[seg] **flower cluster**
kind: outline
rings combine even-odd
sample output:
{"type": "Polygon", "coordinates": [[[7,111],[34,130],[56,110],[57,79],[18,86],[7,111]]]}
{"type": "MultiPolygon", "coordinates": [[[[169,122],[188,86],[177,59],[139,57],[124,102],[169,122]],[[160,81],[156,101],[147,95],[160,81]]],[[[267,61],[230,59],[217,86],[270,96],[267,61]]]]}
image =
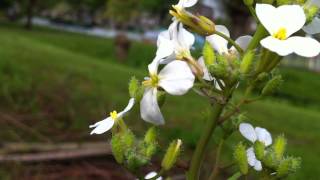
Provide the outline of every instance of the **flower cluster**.
{"type": "MultiPolygon", "coordinates": [[[[120,114],[115,111],[111,112],[109,117],[91,126],[92,130],[91,134],[101,134],[112,129],[112,145],[113,153],[118,162],[128,165],[130,170],[135,170],[149,162],[156,151],[157,146],[155,129],[149,129],[143,140],[136,138],[126,125],[123,118],[136,104],[140,104],[140,115],[143,120],[157,126],[165,124],[165,119],[160,108],[163,103],[163,97],[167,94],[177,96],[185,95],[191,89],[208,99],[213,109],[213,120],[209,119],[191,162],[188,178],[194,180],[198,178],[201,161],[205,148],[208,144],[210,138],[216,127],[222,127],[227,132],[222,142],[238,128],[226,128],[230,119],[237,117],[240,111],[240,106],[256,101],[249,96],[253,90],[260,90],[259,99],[271,94],[279,87],[282,81],[281,76],[274,70],[281,61],[282,57],[295,53],[303,57],[316,57],[320,52],[320,43],[310,35],[320,32],[318,13],[320,4],[318,0],[301,1],[291,0],[285,0],[267,4],[256,3],[254,8],[254,0],[244,0],[257,22],[257,30],[253,36],[245,35],[233,40],[227,27],[223,25],[216,25],[210,20],[202,16],[190,13],[187,9],[195,5],[198,0],[180,0],[170,12],[173,17],[168,29],[160,33],[157,40],[157,50],[153,59],[148,66],[148,75],[142,81],[132,78],[129,87],[130,100],[126,108],[120,114]],[[196,58],[192,54],[192,48],[195,43],[195,37],[194,32],[202,36],[205,41],[202,51],[202,56],[196,58]],[[245,94],[235,107],[233,95],[239,86],[245,88],[245,94]]],[[[257,127],[253,128],[251,124],[241,123],[239,129],[241,134],[251,142],[249,149],[241,143],[236,147],[235,156],[242,174],[248,174],[248,164],[256,170],[266,172],[270,175],[282,178],[295,171],[299,165],[299,159],[287,157],[283,154],[286,140],[282,137],[278,137],[274,143],[270,134],[266,129],[257,127]]],[[[182,141],[177,139],[171,143],[163,159],[161,166],[162,170],[159,174],[151,173],[145,179],[154,177],[160,179],[163,172],[172,168],[180,153],[182,141]]],[[[217,173],[215,168],[213,178],[217,173]]]]}

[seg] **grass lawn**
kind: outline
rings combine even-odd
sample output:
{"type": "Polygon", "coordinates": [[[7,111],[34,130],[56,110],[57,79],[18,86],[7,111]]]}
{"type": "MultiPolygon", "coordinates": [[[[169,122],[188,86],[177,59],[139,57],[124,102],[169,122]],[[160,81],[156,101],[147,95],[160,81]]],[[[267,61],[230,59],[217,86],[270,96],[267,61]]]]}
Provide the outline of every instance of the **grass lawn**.
{"type": "MultiPolygon", "coordinates": [[[[128,100],[127,85],[129,78],[134,75],[140,79],[145,75],[141,67],[151,61],[155,49],[151,46],[134,43],[126,64],[120,64],[114,59],[112,41],[110,40],[38,28],[33,31],[26,31],[12,25],[2,25],[0,29],[0,40],[1,44],[0,53],[0,113],[11,116],[36,129],[39,133],[55,142],[68,141],[99,140],[107,138],[102,136],[89,137],[88,125],[105,117],[106,112],[116,109],[122,109],[128,100]]],[[[284,133],[289,140],[289,154],[302,157],[303,162],[302,168],[294,179],[317,179],[320,175],[318,164],[320,160],[320,145],[318,141],[320,137],[320,118],[319,105],[320,96],[317,90],[320,89],[319,74],[300,70],[282,69],[286,81],[282,89],[272,98],[245,107],[250,118],[255,124],[266,127],[275,135],[284,133]]],[[[183,97],[167,97],[167,101],[163,109],[167,124],[160,129],[164,135],[162,139],[164,142],[171,139],[181,137],[188,148],[192,149],[197,141],[204,123],[201,117],[207,102],[203,99],[197,97],[195,93],[191,92],[183,97]]],[[[0,132],[0,141],[44,141],[40,138],[14,128],[10,124],[0,120],[0,124],[3,128],[0,132]]],[[[140,120],[137,106],[126,121],[136,129],[140,129],[150,126],[140,120]]],[[[230,150],[239,138],[233,136],[231,141],[228,145],[226,151],[230,150]]]]}

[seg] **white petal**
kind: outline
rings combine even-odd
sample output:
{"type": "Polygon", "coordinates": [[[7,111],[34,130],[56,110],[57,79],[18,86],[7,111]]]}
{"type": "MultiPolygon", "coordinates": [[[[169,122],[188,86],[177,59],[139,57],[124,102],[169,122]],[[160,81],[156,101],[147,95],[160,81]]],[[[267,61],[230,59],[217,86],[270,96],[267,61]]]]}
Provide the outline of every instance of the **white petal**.
{"type": "Polygon", "coordinates": [[[277,14],[277,10],[274,6],[267,4],[257,4],[256,7],[256,13],[258,18],[262,24],[271,35],[272,35],[278,31],[280,27],[280,25],[278,25],[277,14]]]}
{"type": "MultiPolygon", "coordinates": [[[[206,37],[206,39],[216,51],[218,51],[219,54],[228,53],[228,41],[221,37],[217,35],[213,35],[206,37]]],[[[230,37],[230,34],[228,30],[225,26],[220,25],[216,25],[216,31],[218,31],[229,37],[230,37]]]]}
{"type": "Polygon", "coordinates": [[[189,89],[193,87],[194,82],[195,78],[190,68],[186,62],[177,60],[168,64],[163,68],[159,74],[159,86],[163,88],[167,92],[172,95],[182,95],[186,93],[189,89]]]}
{"type": "Polygon", "coordinates": [[[254,143],[257,139],[256,133],[252,125],[248,123],[241,123],[239,127],[239,130],[240,132],[245,138],[254,143]]]}
{"type": "Polygon", "coordinates": [[[277,8],[277,18],[278,22],[281,27],[281,28],[285,28],[287,31],[287,37],[289,37],[294,33],[300,30],[305,25],[306,21],[306,17],[304,11],[302,7],[298,5],[284,5],[277,8]]]}
{"type": "Polygon", "coordinates": [[[161,113],[160,109],[158,105],[157,98],[157,89],[155,88],[146,88],[143,97],[140,103],[140,111],[142,119],[148,122],[152,123],[156,125],[163,125],[164,123],[164,119],[161,113]]]}
{"type": "Polygon", "coordinates": [[[261,171],[262,169],[262,165],[261,161],[257,160],[255,163],[254,168],[256,171],[261,171]]]}
{"type": "Polygon", "coordinates": [[[249,147],[251,148],[247,149],[247,155],[248,163],[250,166],[254,166],[256,161],[257,161],[254,151],[254,148],[253,147],[249,147]]]}
{"type": "Polygon", "coordinates": [[[214,80],[214,79],[209,72],[208,69],[205,64],[204,59],[203,57],[200,57],[198,61],[198,63],[201,67],[204,73],[203,78],[205,80],[210,81],[214,80]]]}
{"type": "MultiPolygon", "coordinates": [[[[157,177],[157,173],[153,171],[153,172],[148,173],[144,178],[145,179],[151,179],[155,177],[156,175],[157,177]]],[[[155,180],[161,180],[164,178],[160,177],[155,180]]]]}
{"type": "Polygon", "coordinates": [[[320,51],[320,44],[317,40],[307,37],[301,37],[293,36],[295,37],[291,37],[287,40],[292,47],[292,48],[294,52],[295,53],[301,56],[310,58],[319,55],[320,51]]]}
{"type": "Polygon", "coordinates": [[[198,1],[199,0],[179,0],[179,3],[176,5],[181,7],[184,8],[191,7],[195,5],[198,1]]]}
{"type": "Polygon", "coordinates": [[[128,112],[132,109],[135,103],[135,99],[133,98],[132,97],[129,101],[129,102],[125,109],[119,113],[118,114],[118,118],[121,118],[128,112]]]}
{"type": "Polygon", "coordinates": [[[257,135],[257,139],[261,142],[265,144],[265,146],[268,146],[272,144],[272,139],[271,135],[266,129],[258,127],[257,128],[256,126],[255,131],[257,135]]]}
{"type": "Polygon", "coordinates": [[[180,23],[179,28],[178,35],[178,39],[179,43],[182,48],[190,50],[189,49],[191,48],[195,41],[195,38],[193,34],[189,32],[183,27],[182,23],[180,23]]]}
{"type": "Polygon", "coordinates": [[[170,40],[170,35],[169,30],[167,30],[160,32],[160,34],[158,36],[157,43],[157,47],[159,47],[162,41],[165,40],[170,40]]]}
{"type": "MultiPolygon", "coordinates": [[[[243,50],[246,50],[249,44],[252,39],[252,36],[246,35],[247,36],[242,36],[240,37],[235,41],[237,45],[238,44],[243,50]]],[[[232,51],[236,50],[236,49],[233,45],[231,48],[232,51]]]]}
{"type": "Polygon", "coordinates": [[[164,38],[160,40],[159,39],[159,43],[158,48],[156,54],[157,59],[163,59],[169,56],[174,53],[174,45],[172,41],[168,39],[164,39],[164,38]]]}
{"type": "Polygon", "coordinates": [[[280,40],[271,36],[268,37],[260,41],[260,44],[265,48],[271,51],[276,53],[281,56],[286,56],[294,52],[293,47],[288,40],[280,40]]]}
{"type": "Polygon", "coordinates": [[[93,134],[102,134],[106,132],[112,128],[114,124],[114,120],[110,117],[109,117],[105,119],[96,123],[96,124],[90,126],[90,128],[94,128],[90,134],[92,135],[93,134]]]}
{"type": "Polygon", "coordinates": [[[320,18],[316,17],[315,17],[313,21],[304,27],[303,28],[304,31],[308,34],[316,34],[320,33],[320,18]]]}
{"type": "Polygon", "coordinates": [[[158,74],[158,69],[160,62],[161,59],[160,59],[156,57],[148,66],[149,74],[153,74],[154,75],[158,74]]]}

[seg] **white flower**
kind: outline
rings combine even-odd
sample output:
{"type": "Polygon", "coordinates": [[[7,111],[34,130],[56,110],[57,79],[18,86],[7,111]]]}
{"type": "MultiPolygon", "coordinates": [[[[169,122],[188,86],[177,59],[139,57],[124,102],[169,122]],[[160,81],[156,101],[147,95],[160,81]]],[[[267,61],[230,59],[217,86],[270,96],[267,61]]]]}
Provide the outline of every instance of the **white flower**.
{"type": "Polygon", "coordinates": [[[103,120],[98,122],[93,125],[89,126],[91,128],[96,128],[92,130],[91,135],[94,134],[102,134],[106,132],[112,128],[118,119],[120,119],[127,113],[131,110],[134,105],[135,101],[135,99],[133,98],[131,98],[127,106],[124,110],[119,113],[118,113],[115,111],[111,112],[110,115],[110,116],[103,120]]]}
{"type": "Polygon", "coordinates": [[[290,54],[295,53],[301,56],[308,57],[313,57],[318,55],[320,51],[320,43],[314,39],[307,37],[301,37],[297,36],[289,37],[298,31],[303,27],[306,22],[306,17],[303,10],[300,6],[296,5],[284,5],[277,8],[271,5],[267,4],[256,4],[256,12],[258,17],[260,21],[271,35],[267,37],[260,42],[262,46],[273,52],[274,52],[281,56],[285,56],[290,54]]]}
{"type": "MultiPolygon", "coordinates": [[[[265,146],[268,146],[272,144],[272,139],[271,135],[266,129],[258,127],[254,128],[253,127],[251,124],[245,123],[241,123],[239,127],[239,130],[240,132],[243,136],[254,144],[257,141],[263,142],[265,146]]],[[[256,158],[253,147],[250,147],[247,151],[248,164],[253,167],[254,167],[255,170],[260,171],[262,170],[262,165],[260,161],[256,158]]]]}
{"type": "MultiPolygon", "coordinates": [[[[155,177],[156,175],[157,177],[157,172],[153,172],[155,171],[149,173],[143,178],[146,179],[151,179],[155,177]]],[[[161,180],[164,178],[161,177],[159,177],[155,180],[161,180]]]]}
{"type": "MultiPolygon", "coordinates": [[[[319,17],[315,17],[312,22],[307,25],[303,27],[303,30],[308,34],[313,35],[311,34],[316,34],[320,33],[320,19],[319,17]]],[[[309,0],[306,4],[307,7],[316,6],[319,8],[320,8],[320,0],[309,0]]]]}
{"type": "Polygon", "coordinates": [[[183,8],[186,8],[194,6],[198,1],[199,0],[179,0],[178,4],[176,6],[183,8]]]}
{"type": "Polygon", "coordinates": [[[145,87],[145,91],[142,99],[140,105],[141,116],[143,120],[152,123],[156,125],[160,125],[164,124],[164,119],[159,108],[157,100],[157,92],[159,87],[163,88],[166,92],[172,95],[182,95],[186,93],[193,85],[195,78],[187,63],[183,61],[179,61],[175,60],[168,64],[161,70],[158,75],[158,69],[159,63],[158,61],[154,61],[148,66],[149,72],[150,77],[145,81],[143,83],[145,87]]]}
{"type": "Polygon", "coordinates": [[[176,20],[174,20],[167,30],[162,32],[159,34],[157,44],[158,48],[155,60],[161,61],[159,62],[163,64],[164,64],[180,58],[185,55],[189,55],[190,54],[190,50],[195,41],[195,39],[194,35],[186,30],[181,23],[180,23],[176,20]]]}
{"type": "MultiPolygon", "coordinates": [[[[207,37],[206,36],[206,40],[211,44],[211,46],[221,55],[227,54],[226,55],[237,53],[237,51],[235,47],[228,48],[228,41],[220,36],[215,34],[207,37]]],[[[247,35],[246,36],[242,36],[238,38],[235,42],[244,50],[246,50],[252,38],[251,36],[247,35]]],[[[222,25],[215,25],[216,31],[217,31],[222,33],[228,37],[230,37],[230,33],[228,29],[224,26],[222,25]]]]}

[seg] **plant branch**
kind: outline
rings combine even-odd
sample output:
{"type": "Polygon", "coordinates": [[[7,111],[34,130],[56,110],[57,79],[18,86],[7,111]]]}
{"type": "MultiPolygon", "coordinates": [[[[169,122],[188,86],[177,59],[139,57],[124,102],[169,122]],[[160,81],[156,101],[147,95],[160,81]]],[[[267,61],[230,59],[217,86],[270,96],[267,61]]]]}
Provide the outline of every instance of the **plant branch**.
{"type": "Polygon", "coordinates": [[[225,140],[223,137],[220,141],[220,143],[219,143],[216,156],[214,168],[211,175],[210,175],[208,180],[215,180],[219,172],[219,168],[220,170],[219,166],[221,153],[225,140]]]}

